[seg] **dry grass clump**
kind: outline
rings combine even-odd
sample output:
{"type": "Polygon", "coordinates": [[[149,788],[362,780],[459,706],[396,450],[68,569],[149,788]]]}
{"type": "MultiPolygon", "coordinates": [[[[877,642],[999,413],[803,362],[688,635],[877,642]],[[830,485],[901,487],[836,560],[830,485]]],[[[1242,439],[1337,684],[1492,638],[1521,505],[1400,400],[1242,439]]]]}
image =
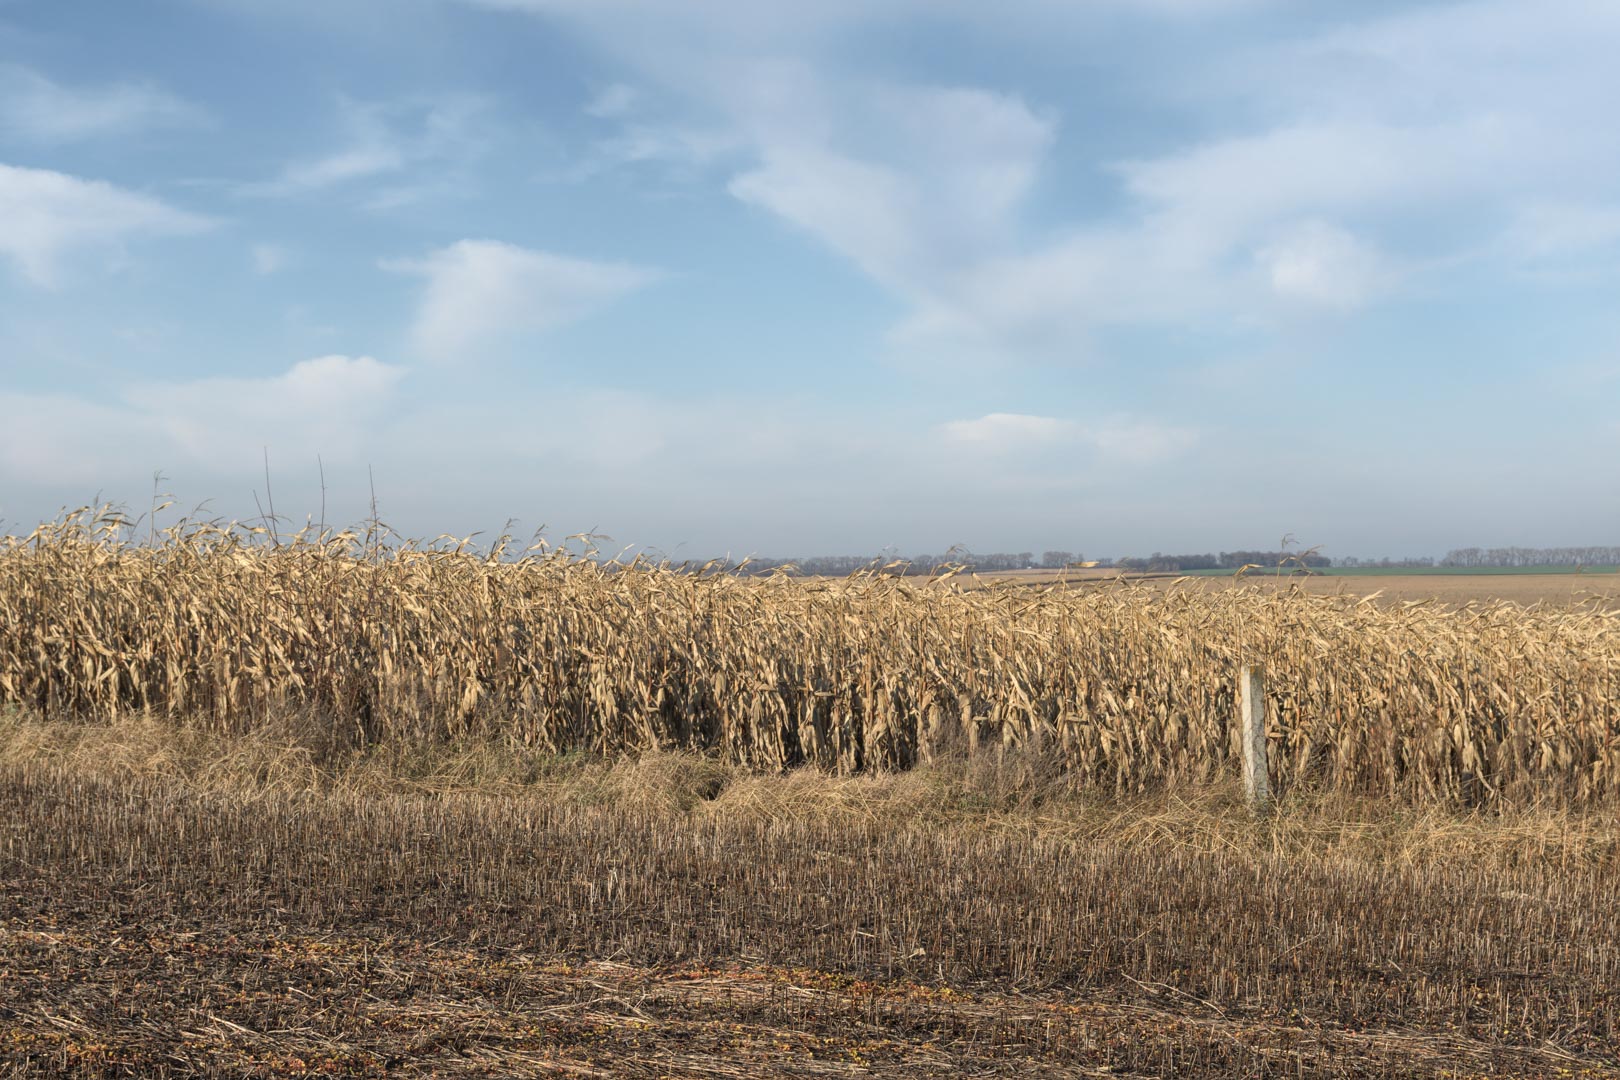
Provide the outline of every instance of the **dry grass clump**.
{"type": "Polygon", "coordinates": [[[364,544],[347,532],[274,544],[237,527],[177,526],[145,545],[82,514],[3,543],[0,562],[0,699],[52,717],[115,719],[144,714],[214,732],[247,732],[292,713],[325,718],[336,742],[427,747],[497,739],[547,755],[683,749],[768,772],[808,765],[840,776],[899,769],[940,757],[1028,754],[1074,784],[1125,795],[1208,781],[1229,771],[1235,665],[1256,659],[1268,665],[1273,785],[1432,803],[1559,806],[1613,805],[1620,783],[1620,614],[1589,608],[1383,606],[1351,598],[1255,589],[964,590],[867,575],[830,583],[685,574],[643,562],[609,564],[552,551],[475,553],[465,545],[364,544]]]}

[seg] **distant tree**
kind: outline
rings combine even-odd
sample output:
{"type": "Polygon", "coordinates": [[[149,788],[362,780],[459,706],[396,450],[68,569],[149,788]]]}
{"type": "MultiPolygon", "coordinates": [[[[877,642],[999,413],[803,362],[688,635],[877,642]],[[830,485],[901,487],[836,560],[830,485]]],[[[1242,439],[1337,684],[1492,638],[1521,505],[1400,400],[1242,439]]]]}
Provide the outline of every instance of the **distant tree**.
{"type": "Polygon", "coordinates": [[[1516,547],[1484,549],[1474,547],[1450,550],[1440,561],[1441,566],[1460,568],[1521,568],[1537,566],[1579,566],[1620,565],[1620,546],[1599,546],[1548,548],[1532,548],[1516,547]]]}

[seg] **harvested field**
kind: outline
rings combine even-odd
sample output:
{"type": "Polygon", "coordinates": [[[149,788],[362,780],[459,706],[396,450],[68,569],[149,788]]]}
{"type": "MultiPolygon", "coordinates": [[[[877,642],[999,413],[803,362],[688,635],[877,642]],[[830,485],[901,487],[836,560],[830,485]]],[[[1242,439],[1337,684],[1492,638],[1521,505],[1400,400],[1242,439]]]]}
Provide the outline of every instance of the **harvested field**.
{"type": "Polygon", "coordinates": [[[1620,607],[1620,575],[1613,573],[1578,573],[1384,574],[1354,573],[1293,576],[1256,572],[1239,579],[1227,574],[1188,578],[1175,575],[1122,575],[1113,571],[1028,571],[979,575],[979,587],[1008,584],[1089,588],[1127,584],[1157,588],[1196,588],[1219,589],[1256,587],[1284,591],[1295,588],[1318,595],[1372,597],[1385,604],[1432,601],[1452,606],[1509,602],[1521,605],[1574,606],[1597,604],[1612,609],[1620,607]]]}
{"type": "Polygon", "coordinates": [[[1305,802],[1258,828],[1224,788],[1122,804],[1089,798],[1016,759],[845,780],[808,773],[768,778],[677,754],[624,762],[520,762],[492,749],[436,762],[323,755],[312,743],[177,734],[152,722],[89,727],[13,718],[1,726],[0,837],[0,1074],[84,1076],[527,1075],[582,1076],[1617,1076],[1620,910],[1612,901],[1620,838],[1609,818],[1544,813],[1492,817],[1396,814],[1370,803],[1305,802]]]}
{"type": "MultiPolygon", "coordinates": [[[[1426,575],[1422,574],[1317,576],[1265,581],[1262,574],[1252,583],[1261,587],[1285,589],[1296,584],[1303,590],[1322,595],[1374,596],[1388,603],[1434,601],[1453,606],[1509,602],[1521,605],[1576,606],[1597,604],[1612,610],[1620,606],[1620,574],[1551,574],[1426,575]]],[[[1217,579],[1230,588],[1230,579],[1217,579]]]]}

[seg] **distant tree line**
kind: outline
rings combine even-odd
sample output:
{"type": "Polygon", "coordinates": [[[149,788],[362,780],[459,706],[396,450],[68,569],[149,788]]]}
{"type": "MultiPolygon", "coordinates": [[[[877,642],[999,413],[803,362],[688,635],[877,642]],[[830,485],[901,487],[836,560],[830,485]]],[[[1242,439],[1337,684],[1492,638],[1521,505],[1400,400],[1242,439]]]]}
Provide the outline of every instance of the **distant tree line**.
{"type": "Polygon", "coordinates": [[[1597,566],[1620,565],[1620,546],[1590,546],[1584,547],[1541,548],[1515,547],[1482,549],[1478,548],[1465,548],[1449,551],[1440,562],[1442,567],[1476,568],[1508,568],[1538,566],[1597,566]]]}
{"type": "MultiPolygon", "coordinates": [[[[1540,566],[1620,566],[1620,546],[1555,548],[1465,548],[1452,550],[1439,560],[1431,556],[1367,558],[1348,556],[1335,560],[1312,551],[1267,551],[1253,550],[1192,554],[1154,553],[1148,556],[1100,559],[1089,565],[1135,572],[1173,573],[1206,570],[1237,570],[1243,566],[1275,567],[1300,565],[1314,569],[1339,568],[1506,568],[1540,566]]],[[[1056,549],[1036,555],[1030,552],[980,554],[954,549],[942,555],[921,554],[913,557],[840,555],[787,559],[716,560],[705,564],[682,564],[685,570],[766,575],[780,571],[806,576],[843,577],[862,572],[924,577],[959,568],[972,572],[1012,571],[1033,568],[1058,569],[1081,564],[1085,555],[1056,549]]]]}
{"type": "Polygon", "coordinates": [[[684,570],[695,571],[705,568],[712,572],[739,572],[745,575],[766,575],[780,571],[806,576],[842,577],[863,572],[911,576],[927,576],[958,568],[971,572],[1011,571],[1033,568],[1062,568],[1083,560],[1083,556],[1063,551],[1046,551],[1038,557],[1032,552],[1002,553],[976,553],[953,550],[944,554],[924,554],[910,557],[838,555],[790,559],[768,558],[753,558],[746,560],[718,560],[705,564],[683,564],[684,570]]]}
{"type": "Polygon", "coordinates": [[[1407,557],[1396,559],[1385,556],[1377,558],[1363,558],[1352,556],[1339,558],[1337,565],[1342,568],[1433,568],[1438,564],[1433,556],[1407,557]]]}
{"type": "Polygon", "coordinates": [[[892,557],[820,556],[789,560],[769,560],[750,565],[749,570],[759,565],[762,572],[768,572],[782,566],[792,566],[802,575],[840,577],[863,571],[913,576],[934,574],[958,567],[974,572],[981,572],[1025,569],[1037,563],[1032,552],[975,554],[964,552],[951,552],[942,555],[924,554],[908,558],[892,557]]]}
{"type": "MultiPolygon", "coordinates": [[[[1274,567],[1286,560],[1297,559],[1307,567],[1326,568],[1333,564],[1331,559],[1313,552],[1257,551],[1237,551],[1199,554],[1171,554],[1155,553],[1147,557],[1128,557],[1114,560],[1113,565],[1122,569],[1144,572],[1179,572],[1224,569],[1236,570],[1247,565],[1274,567]]],[[[1298,565],[1290,561],[1289,566],[1298,565]]]]}

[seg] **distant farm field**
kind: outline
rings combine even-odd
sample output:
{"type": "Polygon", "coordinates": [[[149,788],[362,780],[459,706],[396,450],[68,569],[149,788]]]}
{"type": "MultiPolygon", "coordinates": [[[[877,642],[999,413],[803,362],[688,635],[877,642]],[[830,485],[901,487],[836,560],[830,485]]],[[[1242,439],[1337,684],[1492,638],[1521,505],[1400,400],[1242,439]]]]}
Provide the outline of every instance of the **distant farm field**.
{"type": "Polygon", "coordinates": [[[1540,604],[1563,605],[1587,602],[1620,603],[1620,574],[1602,573],[1397,574],[1367,573],[1265,580],[1262,574],[1254,580],[1263,587],[1282,588],[1295,584],[1310,592],[1328,595],[1371,595],[1378,592],[1390,600],[1409,601],[1436,600],[1450,604],[1503,601],[1525,605],[1540,604]]]}
{"type": "Polygon", "coordinates": [[[1379,596],[1392,601],[1437,600],[1447,604],[1504,601],[1525,605],[1540,604],[1620,603],[1620,572],[1600,569],[1578,573],[1539,571],[1451,572],[1334,570],[1308,575],[1279,575],[1269,571],[1256,571],[1236,579],[1229,570],[1217,573],[1136,575],[1107,571],[1023,571],[979,575],[981,583],[1012,582],[1030,585],[1066,585],[1086,587],[1132,584],[1160,589],[1179,582],[1179,587],[1227,588],[1237,586],[1285,590],[1294,586],[1317,595],[1379,596]]]}

